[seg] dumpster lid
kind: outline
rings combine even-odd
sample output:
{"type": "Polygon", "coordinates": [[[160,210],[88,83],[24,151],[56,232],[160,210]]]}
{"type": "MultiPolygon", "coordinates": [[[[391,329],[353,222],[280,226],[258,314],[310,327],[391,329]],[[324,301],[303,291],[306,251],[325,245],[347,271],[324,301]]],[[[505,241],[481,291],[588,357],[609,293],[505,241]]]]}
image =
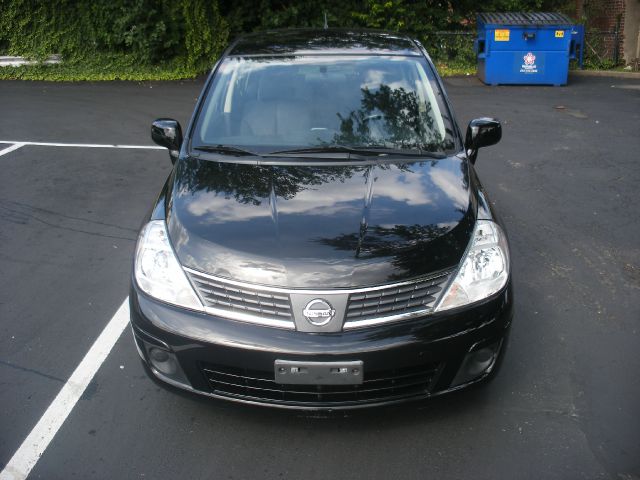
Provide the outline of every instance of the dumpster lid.
{"type": "Polygon", "coordinates": [[[535,26],[542,25],[572,25],[573,23],[570,18],[563,14],[559,13],[529,12],[507,12],[499,13],[494,12],[490,13],[480,13],[478,16],[478,23],[492,24],[509,25],[535,26]]]}

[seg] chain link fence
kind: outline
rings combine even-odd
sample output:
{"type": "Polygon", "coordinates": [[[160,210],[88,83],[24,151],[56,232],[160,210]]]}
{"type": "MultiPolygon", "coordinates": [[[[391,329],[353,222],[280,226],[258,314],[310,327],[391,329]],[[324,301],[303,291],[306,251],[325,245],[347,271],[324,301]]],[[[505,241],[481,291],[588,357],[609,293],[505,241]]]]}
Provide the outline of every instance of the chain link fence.
{"type": "Polygon", "coordinates": [[[618,31],[589,30],[585,32],[584,59],[584,65],[588,68],[609,69],[619,66],[621,62],[621,39],[618,31]]]}
{"type": "Polygon", "coordinates": [[[427,50],[434,61],[440,63],[445,63],[462,66],[472,66],[476,64],[476,55],[474,49],[474,42],[476,35],[476,31],[437,31],[423,37],[424,45],[427,50]]]}
{"type": "Polygon", "coordinates": [[[427,50],[433,61],[437,64],[441,74],[467,74],[475,72],[477,62],[474,47],[474,41],[476,37],[476,31],[437,31],[422,36],[421,40],[427,50]]]}
{"type": "MultiPolygon", "coordinates": [[[[477,62],[474,44],[477,35],[475,31],[438,31],[427,35],[422,38],[425,47],[434,61],[438,63],[443,63],[453,67],[474,68],[477,62]]],[[[618,31],[590,30],[585,33],[583,49],[584,68],[608,69],[621,65],[621,39],[618,31]]]]}
{"type": "MultiPolygon", "coordinates": [[[[422,36],[421,40],[434,62],[445,65],[453,69],[460,69],[475,70],[477,61],[474,44],[477,35],[476,31],[460,30],[458,31],[437,31],[422,36]]],[[[609,69],[621,65],[621,39],[618,31],[590,30],[585,33],[585,39],[583,47],[584,64],[585,68],[609,69]]],[[[2,51],[2,46],[0,42],[0,55],[2,51]]]]}

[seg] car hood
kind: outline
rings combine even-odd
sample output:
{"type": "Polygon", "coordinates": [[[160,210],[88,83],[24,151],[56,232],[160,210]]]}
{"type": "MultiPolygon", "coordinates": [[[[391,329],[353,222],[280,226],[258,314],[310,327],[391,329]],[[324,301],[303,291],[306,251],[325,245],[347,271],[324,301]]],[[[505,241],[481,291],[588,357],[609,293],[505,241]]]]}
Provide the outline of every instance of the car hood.
{"type": "Polygon", "coordinates": [[[390,164],[358,165],[348,164],[336,166],[270,165],[217,162],[189,157],[181,160],[175,169],[169,194],[166,198],[167,222],[172,243],[179,259],[184,266],[211,274],[253,283],[300,288],[333,288],[365,286],[403,280],[456,266],[466,249],[475,221],[467,164],[456,156],[440,160],[390,164]]]}

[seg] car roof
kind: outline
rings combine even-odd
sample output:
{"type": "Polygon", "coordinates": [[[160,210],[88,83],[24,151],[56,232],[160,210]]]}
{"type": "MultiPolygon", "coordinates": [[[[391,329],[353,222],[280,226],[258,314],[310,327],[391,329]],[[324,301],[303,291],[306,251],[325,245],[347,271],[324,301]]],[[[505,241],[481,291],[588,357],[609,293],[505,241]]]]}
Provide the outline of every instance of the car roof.
{"type": "Polygon", "coordinates": [[[227,52],[227,56],[260,56],[318,54],[359,54],[382,55],[422,56],[422,54],[416,43],[406,36],[397,33],[374,30],[316,29],[285,29],[283,30],[270,30],[242,36],[232,44],[227,52]]]}

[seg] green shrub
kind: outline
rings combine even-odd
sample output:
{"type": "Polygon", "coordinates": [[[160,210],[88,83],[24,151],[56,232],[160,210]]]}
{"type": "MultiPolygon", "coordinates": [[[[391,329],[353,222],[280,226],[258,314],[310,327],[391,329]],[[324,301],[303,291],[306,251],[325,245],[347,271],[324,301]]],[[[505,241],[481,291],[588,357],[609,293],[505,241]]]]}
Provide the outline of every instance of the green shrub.
{"type": "Polygon", "coordinates": [[[471,0],[444,1],[438,0],[99,0],[88,1],[68,0],[0,0],[0,54],[20,55],[39,60],[55,53],[63,55],[63,64],[50,66],[41,65],[12,68],[0,68],[0,78],[47,79],[163,79],[193,77],[208,70],[232,37],[242,33],[271,28],[296,27],[322,27],[326,13],[329,26],[377,28],[407,33],[422,41],[434,60],[450,72],[469,71],[475,63],[472,35],[441,35],[436,32],[447,30],[474,32],[476,11],[553,10],[565,6],[571,0],[486,0],[481,3],[471,0]]]}
{"type": "MultiPolygon", "coordinates": [[[[0,0],[0,46],[6,54],[41,60],[54,53],[63,55],[65,67],[44,66],[20,68],[40,73],[79,69],[82,64],[92,76],[100,76],[101,69],[107,78],[119,72],[128,77],[137,69],[149,72],[155,69],[190,76],[206,71],[228,42],[228,26],[218,11],[217,3],[205,0],[98,0],[94,2],[81,2],[70,0],[0,0]]],[[[5,77],[11,73],[3,71],[0,75],[5,77]]],[[[13,74],[21,75],[18,68],[13,74]]]]}

